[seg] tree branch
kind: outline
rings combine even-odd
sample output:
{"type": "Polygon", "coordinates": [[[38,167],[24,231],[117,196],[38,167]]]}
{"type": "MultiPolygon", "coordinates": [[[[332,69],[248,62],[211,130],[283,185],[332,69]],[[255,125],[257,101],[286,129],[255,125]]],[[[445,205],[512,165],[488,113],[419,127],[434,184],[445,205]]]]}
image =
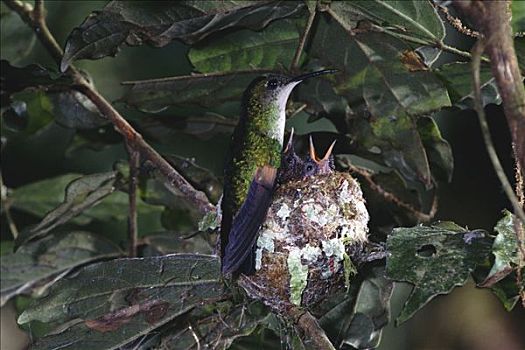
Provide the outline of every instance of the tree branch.
{"type": "Polygon", "coordinates": [[[511,134],[517,157],[516,161],[523,174],[525,170],[525,89],[523,85],[523,78],[520,73],[513,41],[512,30],[510,24],[508,1],[468,1],[454,0],[454,5],[474,23],[485,39],[487,53],[490,58],[492,71],[496,81],[511,134]]]}
{"type": "MultiPolygon", "coordinates": [[[[176,192],[180,191],[186,198],[190,202],[203,214],[215,210],[213,206],[202,191],[198,191],[146,142],[138,132],[114,109],[112,105],[91,86],[82,75],[74,66],[70,65],[66,73],[73,77],[76,84],[72,87],[87,96],[97,107],[102,114],[108,118],[113,124],[119,133],[121,133],[125,139],[126,143],[139,152],[143,159],[152,163],[158,170],[164,178],[165,185],[172,191],[176,192]]],[[[36,1],[35,5],[35,9],[29,4],[16,0],[3,0],[6,5],[14,11],[18,13],[22,20],[32,28],[40,41],[59,66],[63,56],[63,51],[48,28],[44,16],[43,0],[36,1]]]]}
{"type": "Polygon", "coordinates": [[[483,106],[481,94],[480,71],[480,58],[484,48],[484,39],[480,39],[475,45],[472,51],[473,58],[472,61],[472,70],[474,87],[475,109],[477,113],[486,147],[491,161],[502,186],[513,207],[515,213],[525,224],[525,215],[509,181],[506,176],[497,154],[491,138],[490,132],[486,118],[483,106]]]}

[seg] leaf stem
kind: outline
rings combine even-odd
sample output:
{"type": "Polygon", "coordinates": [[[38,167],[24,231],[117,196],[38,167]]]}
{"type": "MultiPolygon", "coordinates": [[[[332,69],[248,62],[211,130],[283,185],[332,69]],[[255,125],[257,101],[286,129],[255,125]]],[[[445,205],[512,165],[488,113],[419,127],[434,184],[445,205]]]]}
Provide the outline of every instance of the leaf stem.
{"type": "MultiPolygon", "coordinates": [[[[156,167],[163,176],[165,185],[172,191],[176,192],[180,192],[203,214],[215,210],[213,206],[203,192],[197,190],[145,141],[142,137],[99,92],[92,87],[74,66],[70,65],[66,73],[70,75],[74,80],[76,84],[71,87],[85,95],[96,105],[100,112],[106,116],[113,124],[119,133],[123,135],[127,144],[131,146],[140,153],[142,157],[156,167]]],[[[40,41],[59,66],[63,56],[63,51],[48,28],[45,20],[44,13],[43,0],[36,1],[34,10],[31,5],[18,0],[3,0],[5,4],[19,15],[23,21],[31,27],[35,32],[40,41]]]]}

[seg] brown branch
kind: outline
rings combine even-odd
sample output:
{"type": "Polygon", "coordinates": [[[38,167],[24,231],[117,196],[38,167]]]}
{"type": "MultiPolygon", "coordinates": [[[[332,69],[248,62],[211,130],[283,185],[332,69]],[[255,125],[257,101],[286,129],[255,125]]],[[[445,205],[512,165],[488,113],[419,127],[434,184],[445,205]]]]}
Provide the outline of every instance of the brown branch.
{"type": "Polygon", "coordinates": [[[480,57],[484,50],[484,39],[480,39],[475,45],[472,51],[473,58],[472,61],[472,68],[474,91],[474,104],[478,117],[483,137],[489,157],[492,163],[497,176],[505,192],[513,207],[515,215],[518,216],[525,224],[525,213],[524,213],[509,181],[500,162],[493,143],[486,118],[481,95],[480,70],[480,57]]]}
{"type": "Polygon", "coordinates": [[[369,171],[355,166],[349,163],[347,163],[349,170],[363,177],[373,191],[374,191],[380,195],[386,200],[403,209],[407,211],[411,215],[416,218],[420,222],[427,222],[431,220],[435,215],[437,211],[438,207],[438,199],[437,195],[434,196],[431,208],[429,213],[425,213],[415,208],[410,204],[404,202],[398,198],[398,197],[384,189],[373,180],[372,175],[369,171]]]}
{"type": "Polygon", "coordinates": [[[298,68],[301,55],[304,49],[308,35],[310,31],[316,15],[317,11],[315,8],[314,11],[311,11],[308,18],[303,32],[300,38],[298,47],[297,47],[290,69],[291,71],[295,71],[298,68]]]}
{"type": "Polygon", "coordinates": [[[186,198],[190,202],[203,214],[215,210],[214,206],[211,204],[203,192],[197,190],[183,177],[156,151],[145,141],[139,133],[135,131],[129,123],[95,90],[86,84],[75,85],[74,88],[85,95],[96,105],[100,112],[108,118],[113,123],[117,130],[125,137],[126,141],[138,151],[144,159],[152,163],[163,177],[166,186],[172,191],[176,193],[181,192],[186,198]]]}
{"type": "Polygon", "coordinates": [[[525,90],[523,84],[523,78],[520,73],[513,41],[512,29],[510,25],[509,2],[505,1],[467,1],[455,0],[454,5],[474,23],[486,40],[486,51],[491,61],[492,73],[495,77],[512,138],[513,146],[516,150],[517,157],[516,161],[523,174],[525,170],[525,90]]]}
{"type": "Polygon", "coordinates": [[[335,348],[315,318],[306,310],[302,308],[285,301],[279,301],[272,295],[272,291],[257,284],[249,277],[241,274],[238,279],[238,285],[242,287],[251,298],[262,301],[266,305],[275,313],[280,315],[290,322],[297,326],[302,333],[302,338],[311,343],[315,349],[331,350],[335,350],[335,348]]]}
{"type": "Polygon", "coordinates": [[[138,237],[137,218],[137,198],[138,176],[140,161],[140,153],[135,150],[131,145],[127,144],[127,149],[129,157],[129,191],[128,189],[129,203],[128,228],[128,240],[129,238],[128,247],[129,245],[128,254],[131,257],[137,257],[137,241],[138,237]]]}
{"type": "MultiPolygon", "coordinates": [[[[143,139],[141,135],[122,117],[104,97],[100,95],[71,64],[66,73],[73,77],[76,84],[73,88],[87,96],[97,107],[101,113],[107,117],[113,124],[118,132],[122,134],[128,144],[138,151],[144,160],[151,162],[158,170],[164,178],[165,185],[174,192],[180,192],[203,214],[214,210],[213,206],[209,201],[203,192],[197,190],[183,177],[143,139]]],[[[63,56],[63,51],[48,28],[44,16],[43,0],[36,1],[36,10],[29,4],[16,0],[3,0],[5,4],[19,15],[25,23],[32,27],[40,41],[59,66],[63,56]]]]}

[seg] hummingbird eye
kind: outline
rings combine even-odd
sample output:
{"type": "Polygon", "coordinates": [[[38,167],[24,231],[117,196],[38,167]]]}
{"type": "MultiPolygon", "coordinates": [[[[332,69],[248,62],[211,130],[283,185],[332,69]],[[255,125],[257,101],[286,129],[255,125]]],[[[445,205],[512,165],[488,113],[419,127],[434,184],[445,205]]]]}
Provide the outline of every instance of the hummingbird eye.
{"type": "Polygon", "coordinates": [[[278,85],[278,81],[275,79],[271,79],[267,82],[266,87],[269,90],[274,90],[278,85]]]}

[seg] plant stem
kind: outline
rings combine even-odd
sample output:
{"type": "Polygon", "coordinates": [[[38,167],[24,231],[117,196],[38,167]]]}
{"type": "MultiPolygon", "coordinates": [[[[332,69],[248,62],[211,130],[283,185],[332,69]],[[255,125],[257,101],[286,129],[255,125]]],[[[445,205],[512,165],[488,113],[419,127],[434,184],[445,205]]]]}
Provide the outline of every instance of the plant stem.
{"type": "MultiPolygon", "coordinates": [[[[215,210],[213,205],[209,201],[203,192],[198,191],[147,143],[137,131],[115,110],[111,104],[92,87],[74,66],[70,65],[66,73],[72,76],[76,84],[73,88],[84,94],[96,105],[100,112],[106,116],[113,124],[119,133],[125,138],[125,142],[138,151],[143,158],[151,163],[157,168],[164,178],[165,185],[172,191],[176,192],[180,192],[203,214],[215,210]]],[[[18,0],[3,0],[6,5],[14,11],[18,13],[22,20],[32,28],[40,41],[59,66],[63,56],[63,51],[48,28],[44,16],[43,0],[36,1],[34,10],[31,5],[18,0]]]]}
{"type": "Polygon", "coordinates": [[[129,191],[128,189],[129,203],[128,228],[128,246],[129,244],[128,255],[131,257],[137,257],[137,241],[138,237],[137,220],[137,197],[138,175],[140,163],[140,153],[134,149],[131,145],[127,144],[127,149],[129,157],[129,191]]]}
{"type": "Polygon", "coordinates": [[[317,12],[316,10],[310,12],[305,28],[300,38],[299,44],[296,50],[290,69],[291,71],[295,71],[298,68],[301,55],[304,49],[306,42],[317,12]]]}
{"type": "MultiPolygon", "coordinates": [[[[485,49],[491,60],[491,68],[497,84],[512,139],[512,146],[517,168],[517,185],[519,185],[521,176],[525,171],[525,89],[518,64],[510,22],[508,1],[464,1],[454,0],[454,5],[476,25],[482,35],[481,42],[475,49],[482,50],[481,45],[486,45],[485,49]]],[[[488,152],[494,167],[507,196],[510,200],[517,218],[514,223],[519,250],[519,268],[525,265],[525,242],[522,237],[525,223],[525,215],[522,201],[517,199],[502,169],[491,141],[480,96],[479,85],[479,61],[473,62],[473,73],[476,86],[475,91],[476,95],[475,102],[477,111],[488,152]]],[[[525,296],[522,292],[522,301],[525,305],[525,296]]],[[[520,270],[517,275],[522,278],[520,270]]],[[[521,193],[523,188],[516,192],[521,193]]]]}
{"type": "Polygon", "coordinates": [[[506,176],[497,154],[491,137],[482,102],[480,83],[480,58],[484,48],[484,39],[479,39],[475,45],[472,52],[472,69],[474,89],[475,108],[477,113],[486,147],[488,153],[494,168],[503,188],[513,207],[515,215],[519,217],[522,222],[525,223],[525,214],[523,211],[509,181],[506,176]]]}

